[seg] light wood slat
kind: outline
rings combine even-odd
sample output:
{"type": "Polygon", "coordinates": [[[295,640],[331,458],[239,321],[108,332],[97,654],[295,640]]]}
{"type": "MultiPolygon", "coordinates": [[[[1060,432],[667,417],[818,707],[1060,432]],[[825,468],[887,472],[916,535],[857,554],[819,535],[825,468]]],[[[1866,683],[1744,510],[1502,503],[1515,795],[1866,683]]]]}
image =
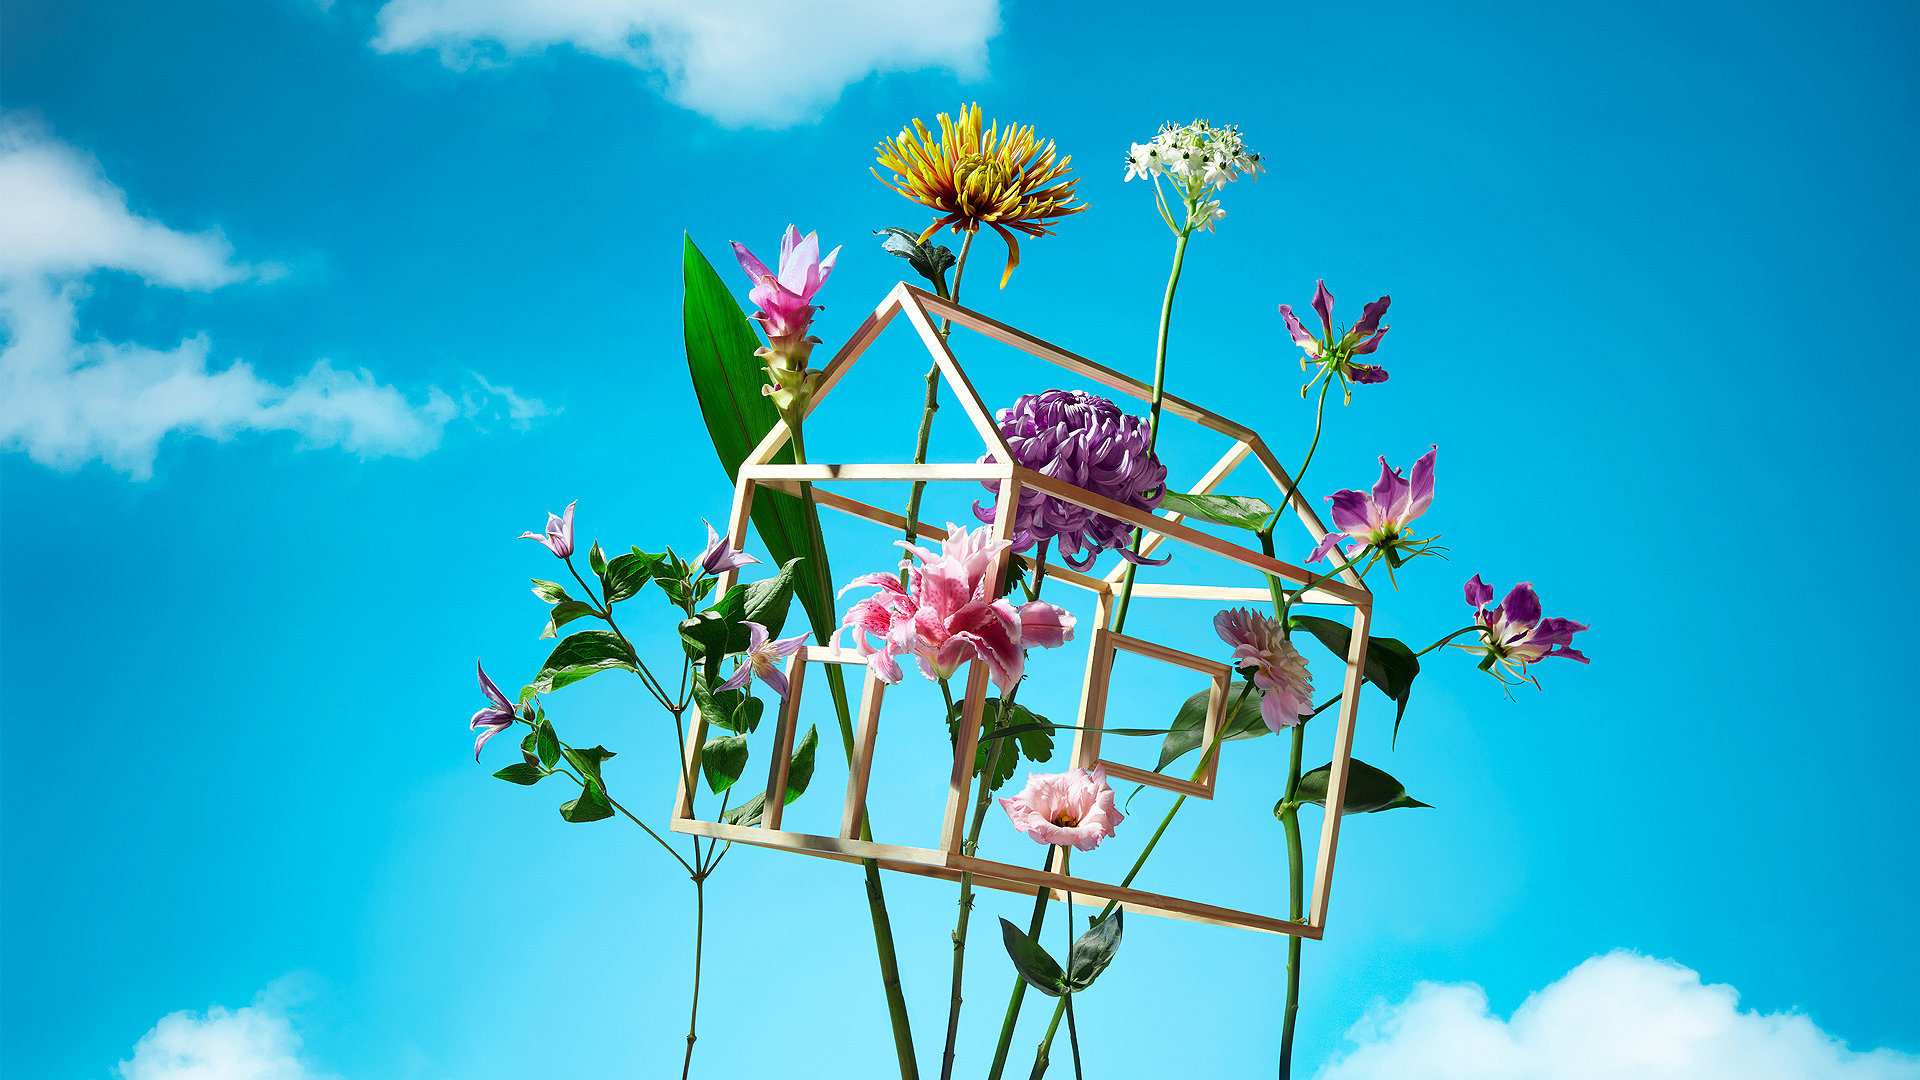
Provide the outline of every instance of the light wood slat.
{"type": "MultiPolygon", "coordinates": [[[[1251,452],[1250,443],[1237,441],[1229,449],[1186,494],[1201,495],[1213,493],[1219,484],[1239,466],[1251,452]]],[[[1163,533],[1150,530],[1143,535],[1140,555],[1150,555],[1165,538],[1163,533]]],[[[1123,579],[1128,564],[1124,561],[1106,575],[1106,579],[1115,586],[1123,579]]],[[[1180,522],[1185,520],[1186,515],[1169,511],[1165,520],[1180,522]]],[[[1134,595],[1140,595],[1137,574],[1134,595]]]]}
{"type": "Polygon", "coordinates": [[[808,664],[801,655],[789,657],[786,671],[789,682],[789,694],[780,703],[762,817],[762,827],[778,831],[782,822],[792,752],[797,724],[799,703],[808,664]]]}
{"type": "MultiPolygon", "coordinates": [[[[904,285],[898,285],[888,294],[847,341],[823,370],[821,385],[809,403],[808,416],[840,380],[853,363],[877,338],[883,329],[900,310],[905,299],[904,285]]],[[[789,440],[790,432],[782,420],[765,435],[742,465],[748,466],[767,464],[789,440]]]]}
{"type": "Polygon", "coordinates": [[[1116,901],[1127,907],[1151,908],[1153,913],[1196,921],[1216,921],[1220,924],[1304,937],[1318,937],[1315,929],[1309,925],[1179,898],[975,857],[956,855],[947,860],[949,868],[972,872],[976,877],[1015,881],[1031,889],[1046,886],[1062,891],[1071,891],[1077,899],[1084,897],[1116,901]]]}
{"type": "Polygon", "coordinates": [[[923,464],[855,463],[798,465],[778,464],[742,466],[741,475],[757,481],[809,481],[815,483],[838,481],[1006,481],[1013,469],[996,462],[983,463],[933,463],[923,464]]]}
{"type": "MultiPolygon", "coordinates": [[[[1316,546],[1328,533],[1309,497],[1292,484],[1288,474],[1264,443],[1257,437],[1249,441],[1253,454],[1282,492],[1293,489],[1293,495],[1290,502],[1316,546]]],[[[1350,587],[1364,592],[1368,591],[1363,581],[1351,567],[1345,567],[1339,574],[1340,580],[1350,587]]],[[[1333,555],[1328,555],[1329,570],[1333,565],[1333,555]]]]}
{"type": "Polygon", "coordinates": [[[880,681],[876,673],[869,667],[866,674],[857,722],[853,756],[839,835],[847,839],[858,839],[864,819],[878,725],[886,685],[880,681]]]}
{"type": "Polygon", "coordinates": [[[992,412],[980,398],[971,381],[955,360],[946,342],[934,327],[920,299],[924,294],[902,283],[899,287],[905,290],[902,312],[914,327],[945,378],[954,395],[990,452],[1002,463],[1017,460],[999,429],[992,412]]]}
{"type": "Polygon", "coordinates": [[[1366,656],[1370,641],[1370,611],[1363,606],[1355,609],[1338,725],[1336,729],[1322,833],[1312,888],[1309,923],[1324,929],[1334,863],[1342,816],[1337,809],[1342,806],[1350,772],[1351,753],[1366,656]]]}
{"type": "Polygon", "coordinates": [[[940,849],[957,854],[964,843],[966,816],[969,807],[974,765],[988,680],[988,666],[982,661],[975,661],[970,664],[960,724],[956,739],[949,789],[940,842],[940,849]]]}

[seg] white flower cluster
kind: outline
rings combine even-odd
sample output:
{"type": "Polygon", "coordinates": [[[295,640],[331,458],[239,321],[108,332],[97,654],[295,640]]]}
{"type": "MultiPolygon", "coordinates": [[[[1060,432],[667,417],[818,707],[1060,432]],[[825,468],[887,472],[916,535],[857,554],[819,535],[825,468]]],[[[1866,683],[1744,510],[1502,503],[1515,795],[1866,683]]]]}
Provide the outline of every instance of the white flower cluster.
{"type": "Polygon", "coordinates": [[[1213,222],[1225,215],[1213,193],[1242,176],[1256,177],[1263,170],[1260,155],[1247,150],[1236,126],[1215,126],[1203,119],[1184,126],[1165,125],[1150,142],[1133,144],[1126,158],[1126,182],[1138,177],[1158,182],[1163,176],[1183,188],[1190,224],[1211,231],[1213,222]]]}

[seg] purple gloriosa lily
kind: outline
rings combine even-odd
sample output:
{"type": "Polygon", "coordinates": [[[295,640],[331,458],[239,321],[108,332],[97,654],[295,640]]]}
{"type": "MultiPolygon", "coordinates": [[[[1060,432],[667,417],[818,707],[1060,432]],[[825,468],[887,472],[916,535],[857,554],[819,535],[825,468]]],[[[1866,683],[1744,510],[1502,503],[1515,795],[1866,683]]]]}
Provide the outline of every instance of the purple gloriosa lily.
{"type": "Polygon", "coordinates": [[[1477,573],[1465,584],[1465,601],[1476,608],[1475,621],[1481,628],[1482,644],[1460,646],[1485,657],[1480,666],[1506,681],[1502,673],[1532,681],[1526,670],[1531,664],[1552,656],[1561,656],[1586,664],[1590,660],[1572,647],[1573,634],[1590,628],[1566,618],[1543,618],[1543,607],[1529,582],[1517,584],[1497,607],[1487,608],[1494,591],[1477,573]]]}
{"type": "Polygon", "coordinates": [[[804,645],[807,635],[803,634],[786,639],[772,640],[766,626],[748,620],[745,624],[749,632],[749,644],[735,673],[721,685],[720,689],[743,689],[755,675],[784,700],[789,695],[790,687],[786,676],[779,666],[779,661],[799,650],[804,645]]]}
{"type": "Polygon", "coordinates": [[[699,565],[705,573],[716,576],[730,570],[760,562],[757,558],[732,548],[729,543],[718,535],[710,523],[703,520],[708,532],[708,543],[699,560],[699,565]]]}
{"type": "Polygon", "coordinates": [[[1388,381],[1389,375],[1382,366],[1354,362],[1353,357],[1374,353],[1389,327],[1380,323],[1390,304],[1390,297],[1384,296],[1366,305],[1361,320],[1336,338],[1332,317],[1333,298],[1321,280],[1316,282],[1316,290],[1311,305],[1322,321],[1322,334],[1316,337],[1302,322],[1289,304],[1278,305],[1291,339],[1303,350],[1302,371],[1314,366],[1318,371],[1303,390],[1303,396],[1319,378],[1339,378],[1343,384],[1353,383],[1370,384],[1388,381]]]}
{"type": "Polygon", "coordinates": [[[557,558],[566,559],[572,554],[574,548],[573,535],[573,521],[576,502],[568,504],[562,515],[549,514],[544,534],[525,532],[517,538],[532,538],[547,546],[557,558]]]}
{"type": "Polygon", "coordinates": [[[1395,567],[1409,554],[1421,550],[1408,531],[1408,526],[1429,508],[1434,497],[1435,446],[1414,464],[1410,480],[1380,457],[1381,475],[1369,493],[1344,488],[1328,498],[1335,527],[1315,548],[1307,561],[1314,562],[1325,558],[1344,537],[1357,541],[1343,552],[1350,561],[1370,547],[1388,560],[1395,567]]]}
{"type": "Polygon", "coordinates": [[[481,749],[490,738],[511,726],[515,721],[514,705],[487,675],[478,661],[476,667],[480,689],[490,702],[490,706],[476,711],[470,723],[470,729],[479,732],[474,744],[475,757],[478,762],[481,749]]]}

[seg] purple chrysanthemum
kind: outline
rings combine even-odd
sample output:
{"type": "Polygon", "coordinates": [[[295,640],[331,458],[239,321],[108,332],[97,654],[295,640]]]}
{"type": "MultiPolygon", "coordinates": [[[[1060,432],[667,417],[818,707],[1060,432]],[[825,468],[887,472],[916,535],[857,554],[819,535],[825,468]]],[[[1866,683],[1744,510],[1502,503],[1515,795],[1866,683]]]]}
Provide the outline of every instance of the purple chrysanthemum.
{"type": "MultiPolygon", "coordinates": [[[[1167,470],[1149,449],[1149,429],[1146,420],[1123,413],[1111,400],[1083,392],[1056,389],[1018,398],[1013,407],[999,412],[998,425],[1020,465],[1147,512],[1159,506],[1167,470]]],[[[1030,489],[1021,491],[1016,517],[1013,551],[1025,551],[1040,542],[1057,539],[1063,560],[1076,569],[1085,570],[1104,550],[1119,550],[1129,561],[1150,562],[1127,551],[1132,525],[1030,489]]],[[[994,508],[975,503],[975,515],[984,522],[994,522],[994,508]]],[[[998,494],[998,482],[986,482],[985,487],[998,494]]],[[[990,453],[980,458],[984,463],[995,460],[990,453]]]]}

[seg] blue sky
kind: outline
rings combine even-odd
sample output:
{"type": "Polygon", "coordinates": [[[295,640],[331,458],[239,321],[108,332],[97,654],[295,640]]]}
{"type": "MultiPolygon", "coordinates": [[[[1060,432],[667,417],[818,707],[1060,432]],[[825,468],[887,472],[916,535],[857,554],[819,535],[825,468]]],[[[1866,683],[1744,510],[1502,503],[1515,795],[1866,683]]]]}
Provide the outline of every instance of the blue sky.
{"type": "MultiPolygon", "coordinates": [[[[1170,362],[1173,390],[1254,426],[1291,462],[1311,431],[1276,303],[1304,304],[1324,276],[1349,322],[1373,295],[1393,294],[1387,382],[1337,412],[1305,486],[1316,498],[1439,445],[1439,497],[1429,519],[1451,548],[1381,599],[1382,631],[1421,645],[1463,624],[1462,580],[1533,581],[1551,613],[1586,621],[1589,668],[1555,660],[1512,702],[1460,655],[1430,657],[1396,749],[1381,700],[1367,700],[1356,750],[1437,808],[1347,821],[1327,940],[1307,945],[1299,1075],[1493,1075],[1488,1059],[1421,1039],[1471,1028],[1551,1063],[1613,1024],[1696,1016],[1695,1075],[1896,1076],[1920,1073],[1911,783],[1913,528],[1920,90],[1911,5],[1622,4],[1577,13],[1511,5],[1219,6],[1189,25],[1148,6],[951,5],[946,16],[846,3],[804,20],[743,0],[709,21],[643,1],[465,8],[422,1],[139,6],[19,0],[0,39],[0,341],[0,682],[0,1073],[39,1078],[169,1077],[164,1044],[234,1047],[230,1076],[401,1078],[667,1073],[683,1035],[689,888],[633,828],[561,823],[549,795],[491,781],[469,756],[473,657],[517,686],[546,653],[525,578],[552,574],[550,556],[515,535],[577,498],[583,539],[689,550],[730,499],[694,409],[679,337],[681,231],[718,260],[729,238],[770,249],[789,220],[845,245],[817,332],[835,346],[904,269],[869,242],[870,229],[928,219],[866,175],[872,145],[907,121],[974,100],[1059,142],[1092,209],[1032,244],[1004,292],[978,267],[964,298],[992,315],[1144,378],[1170,245],[1142,186],[1120,183],[1125,144],[1195,115],[1238,124],[1271,166],[1188,257],[1170,362]]],[[[740,851],[713,880],[700,1071],[882,1076],[890,1053],[856,873],[795,855],[740,851]]],[[[1282,942],[1143,918],[1081,1014],[1091,1072],[1259,1076],[1273,1067],[1282,942]]],[[[1277,886],[1277,738],[1225,761],[1222,798],[1153,869],[1259,901],[1277,886]]],[[[610,745],[615,796],[665,816],[673,741],[636,687],[602,675],[550,703],[569,741],[610,745]]],[[[951,887],[888,878],[923,1059],[943,1025],[951,887]]],[[[847,452],[908,437],[920,369],[895,337],[834,422],[847,452]]],[[[991,1040],[1007,976],[987,918],[1028,905],[990,896],[977,919],[963,1058],[991,1040]]],[[[955,336],[993,405],[1053,377],[955,336]]],[[[1053,715],[1069,710],[1083,651],[1035,661],[1053,715]]],[[[1203,652],[1206,621],[1170,609],[1149,625],[1203,652]]],[[[672,622],[662,612],[634,632],[670,659],[672,622]]],[[[1178,438],[1165,456],[1192,473],[1211,447],[1178,438]]],[[[908,761],[875,797],[911,801],[908,761]]],[[[1134,844],[1165,803],[1136,801],[1134,844]]],[[[849,531],[838,576],[867,569],[849,531]]],[[[957,424],[936,445],[971,454],[957,424]]]]}

